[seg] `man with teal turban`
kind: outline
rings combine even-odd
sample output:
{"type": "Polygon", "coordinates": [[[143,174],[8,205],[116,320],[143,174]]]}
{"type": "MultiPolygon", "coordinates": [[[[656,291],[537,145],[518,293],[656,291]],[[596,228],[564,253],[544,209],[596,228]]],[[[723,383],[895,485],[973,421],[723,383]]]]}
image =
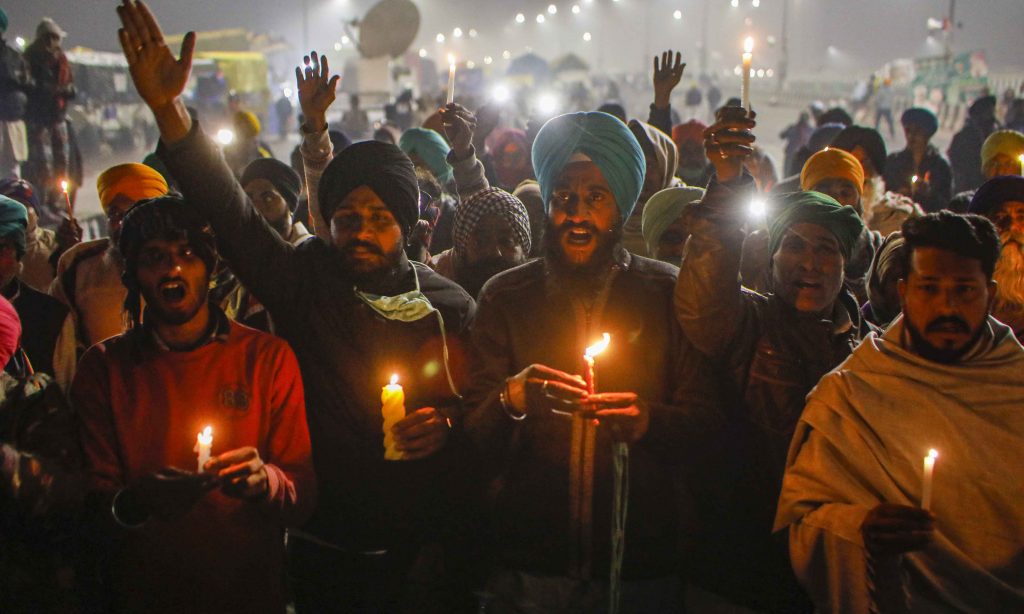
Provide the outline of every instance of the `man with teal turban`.
{"type": "Polygon", "coordinates": [[[727,367],[724,384],[732,401],[727,428],[705,434],[713,452],[702,467],[709,480],[693,485],[703,529],[694,546],[691,560],[701,561],[690,580],[728,603],[759,611],[810,612],[812,606],[796,580],[787,555],[785,536],[773,536],[772,527],[789,445],[806,396],[821,377],[844,360],[863,337],[858,306],[844,286],[844,268],[864,227],[855,210],[822,193],[810,191],[782,195],[770,211],[768,251],[771,291],[762,295],[740,285],[740,262],[748,225],[748,208],[755,191],[754,180],[743,168],[743,160],[753,151],[755,119],[740,107],[725,107],[708,133],[704,147],[716,170],[704,198],[687,213],[690,234],[675,293],[676,315],[687,338],[714,362],[727,367]]]}
{"type": "Polygon", "coordinates": [[[452,169],[447,162],[447,158],[450,148],[448,144],[440,134],[433,130],[422,128],[410,128],[403,133],[399,142],[399,147],[413,162],[415,166],[429,170],[444,188],[452,181],[452,169]]]}
{"type": "Polygon", "coordinates": [[[610,569],[621,570],[622,611],[678,612],[679,583],[675,545],[683,515],[676,499],[665,497],[671,478],[666,466],[674,462],[697,464],[691,455],[700,448],[700,433],[716,425],[714,393],[704,376],[711,368],[699,353],[691,350],[671,312],[676,267],[628,253],[621,245],[622,228],[642,189],[645,166],[642,150],[626,125],[604,112],[555,116],[540,129],[531,153],[547,216],[544,256],[493,276],[482,288],[472,332],[471,376],[466,401],[465,429],[501,485],[489,524],[498,528],[497,568],[487,583],[497,610],[603,611],[611,594],[610,569]],[[629,497],[613,499],[613,443],[629,444],[629,497]],[[625,560],[612,564],[612,501],[633,521],[625,528],[625,560]],[[588,392],[584,349],[602,338],[606,332],[611,343],[594,368],[595,394],[588,392]]]}
{"type": "Polygon", "coordinates": [[[703,188],[685,186],[677,186],[664,189],[651,196],[644,209],[641,222],[642,234],[649,254],[656,259],[676,265],[680,263],[685,242],[689,235],[686,227],[684,213],[688,205],[700,201],[704,194],[703,188]]]}

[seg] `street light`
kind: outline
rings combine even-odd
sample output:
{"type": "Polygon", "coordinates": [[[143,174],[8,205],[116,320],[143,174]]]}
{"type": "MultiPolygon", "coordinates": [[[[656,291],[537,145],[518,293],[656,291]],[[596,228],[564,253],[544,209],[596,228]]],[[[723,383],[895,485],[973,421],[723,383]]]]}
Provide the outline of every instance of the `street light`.
{"type": "Polygon", "coordinates": [[[438,33],[435,38],[436,42],[439,43],[444,43],[446,39],[445,35],[442,33],[438,33]]]}
{"type": "Polygon", "coordinates": [[[557,6],[553,4],[550,4],[547,8],[547,10],[548,14],[553,15],[557,14],[557,6]]]}
{"type": "Polygon", "coordinates": [[[463,36],[463,32],[461,28],[456,26],[453,30],[452,34],[454,38],[460,38],[463,36]]]}
{"type": "Polygon", "coordinates": [[[543,24],[546,20],[545,16],[542,14],[538,14],[536,17],[536,23],[541,24],[543,24]]]}
{"type": "Polygon", "coordinates": [[[682,18],[682,14],[681,10],[676,9],[673,13],[673,18],[676,20],[681,20],[682,18]]]}
{"type": "Polygon", "coordinates": [[[592,40],[592,36],[590,32],[585,32],[582,37],[583,41],[585,42],[589,42],[592,40]]]}
{"type": "Polygon", "coordinates": [[[575,15],[576,15],[580,14],[581,10],[580,6],[578,4],[574,4],[571,8],[571,12],[575,15]]]}
{"type": "Polygon", "coordinates": [[[518,13],[515,17],[515,21],[517,24],[521,24],[525,22],[525,15],[522,13],[518,13]]]}

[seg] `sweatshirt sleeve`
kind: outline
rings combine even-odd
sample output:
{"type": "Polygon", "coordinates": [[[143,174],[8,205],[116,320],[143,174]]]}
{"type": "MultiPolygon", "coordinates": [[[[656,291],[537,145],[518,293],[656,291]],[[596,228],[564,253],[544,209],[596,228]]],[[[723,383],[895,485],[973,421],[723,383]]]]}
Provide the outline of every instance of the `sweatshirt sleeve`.
{"type": "Polygon", "coordinates": [[[753,190],[754,180],[747,174],[728,185],[713,179],[702,201],[693,210],[693,217],[690,224],[691,234],[686,246],[675,291],[676,315],[684,333],[698,349],[712,359],[720,359],[735,351],[734,344],[748,330],[756,326],[755,294],[742,288],[739,276],[744,235],[742,214],[746,209],[739,202],[753,190]]]}
{"type": "Polygon", "coordinates": [[[477,158],[475,148],[473,148],[469,155],[463,159],[457,159],[454,154],[454,150],[449,152],[447,159],[448,163],[452,168],[460,203],[464,202],[471,195],[483,190],[488,189],[490,185],[486,177],[485,169],[481,161],[477,158]]]}
{"type": "Polygon", "coordinates": [[[330,237],[329,225],[327,221],[323,219],[318,194],[318,188],[323,171],[333,159],[333,146],[330,140],[327,127],[317,132],[307,132],[305,127],[301,127],[303,139],[300,148],[300,153],[303,159],[303,165],[305,178],[310,219],[314,235],[328,241],[330,237]]]}
{"type": "Polygon", "coordinates": [[[208,219],[216,236],[219,250],[241,282],[275,317],[289,308],[301,293],[300,287],[308,276],[297,274],[295,249],[271,228],[253,206],[231,171],[215,143],[194,123],[191,132],[183,139],[170,146],[161,141],[156,151],[178,182],[186,201],[201,211],[208,219]]]}
{"type": "Polygon", "coordinates": [[[667,135],[672,135],[671,105],[661,108],[656,107],[652,102],[647,123],[662,131],[667,135]]]}
{"type": "Polygon", "coordinates": [[[287,526],[297,526],[309,517],[315,505],[316,495],[316,482],[312,463],[310,442],[305,412],[304,391],[297,361],[292,351],[283,342],[279,342],[277,357],[266,377],[272,382],[270,427],[265,450],[261,452],[266,454],[265,465],[268,475],[268,490],[267,505],[280,516],[287,526]]]}
{"type": "Polygon", "coordinates": [[[118,438],[114,423],[108,391],[109,376],[105,363],[103,346],[98,344],[85,353],[80,362],[71,387],[72,404],[79,418],[79,438],[85,462],[86,473],[91,490],[112,494],[124,486],[124,472],[117,449],[118,438]]]}

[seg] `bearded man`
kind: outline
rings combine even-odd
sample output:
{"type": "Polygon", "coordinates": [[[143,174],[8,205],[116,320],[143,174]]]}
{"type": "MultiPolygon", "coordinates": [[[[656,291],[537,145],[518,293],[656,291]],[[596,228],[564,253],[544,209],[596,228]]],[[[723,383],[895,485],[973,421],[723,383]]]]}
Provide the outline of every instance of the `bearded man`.
{"type": "Polygon", "coordinates": [[[1012,328],[1019,339],[1024,338],[1024,177],[1017,175],[997,177],[983,184],[972,198],[968,211],[988,218],[994,223],[999,234],[1001,249],[993,276],[996,285],[992,315],[1012,328]]]}

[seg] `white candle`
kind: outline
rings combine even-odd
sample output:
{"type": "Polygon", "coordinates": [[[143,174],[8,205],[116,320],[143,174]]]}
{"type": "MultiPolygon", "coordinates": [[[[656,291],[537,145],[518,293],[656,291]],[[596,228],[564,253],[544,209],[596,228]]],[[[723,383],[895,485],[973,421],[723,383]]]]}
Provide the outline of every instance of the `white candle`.
{"type": "Polygon", "coordinates": [[[382,405],[383,428],[385,452],[384,456],[386,460],[398,460],[402,459],[402,453],[397,450],[392,430],[395,424],[405,417],[404,394],[403,387],[397,383],[398,377],[396,373],[391,378],[390,383],[383,387],[381,399],[382,405]]]}
{"type": "Polygon", "coordinates": [[[69,182],[65,179],[60,182],[61,188],[65,197],[67,210],[69,218],[73,218],[73,209],[72,204],[70,200],[69,193],[69,182]]]}
{"type": "Polygon", "coordinates": [[[197,453],[197,463],[198,465],[197,472],[202,473],[204,466],[210,457],[213,439],[211,426],[206,426],[203,431],[197,434],[197,442],[193,451],[197,453]]]}
{"type": "Polygon", "coordinates": [[[448,58],[449,64],[449,73],[447,85],[447,96],[446,100],[449,105],[454,102],[454,95],[455,83],[456,67],[454,55],[449,54],[448,58]]]}
{"type": "Polygon", "coordinates": [[[921,502],[921,508],[927,510],[930,508],[932,495],[933,474],[936,460],[938,456],[938,452],[934,449],[930,449],[928,455],[924,457],[923,468],[923,476],[921,502]]]}
{"type": "Polygon", "coordinates": [[[753,37],[747,37],[744,42],[744,52],[742,55],[742,85],[741,94],[743,107],[749,112],[751,108],[750,99],[750,76],[752,65],[752,54],[754,43],[753,37]]]}

